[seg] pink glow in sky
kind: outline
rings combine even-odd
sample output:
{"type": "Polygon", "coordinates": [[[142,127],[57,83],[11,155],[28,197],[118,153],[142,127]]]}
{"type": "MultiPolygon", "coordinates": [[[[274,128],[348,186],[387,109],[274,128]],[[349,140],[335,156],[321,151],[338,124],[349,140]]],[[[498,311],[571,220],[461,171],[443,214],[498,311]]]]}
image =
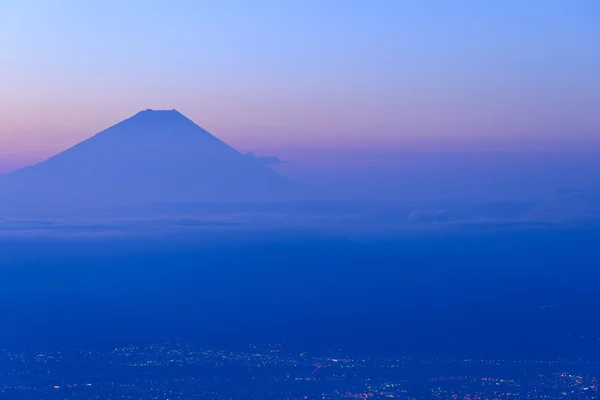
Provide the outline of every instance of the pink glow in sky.
{"type": "Polygon", "coordinates": [[[10,0],[0,5],[0,170],[52,155],[144,109],[176,109],[236,148],[395,148],[408,141],[506,141],[514,144],[536,142],[569,143],[597,141],[600,135],[600,19],[600,8],[594,2],[536,1],[507,1],[494,5],[473,1],[457,6],[445,1],[413,2],[310,1],[294,2],[258,1],[252,6],[245,2],[118,2],[27,2],[10,0]]]}

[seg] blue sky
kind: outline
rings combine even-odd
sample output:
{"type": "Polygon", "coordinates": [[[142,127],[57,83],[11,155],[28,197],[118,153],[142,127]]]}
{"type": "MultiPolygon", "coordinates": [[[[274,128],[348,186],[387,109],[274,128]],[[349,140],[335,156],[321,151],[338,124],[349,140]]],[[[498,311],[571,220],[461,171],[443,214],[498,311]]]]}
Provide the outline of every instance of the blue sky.
{"type": "Polygon", "coordinates": [[[15,159],[55,152],[146,108],[176,108],[213,133],[237,147],[356,147],[387,148],[404,140],[586,141],[599,139],[600,127],[600,7],[596,1],[334,1],[104,1],[100,2],[0,0],[0,157],[15,159]]]}

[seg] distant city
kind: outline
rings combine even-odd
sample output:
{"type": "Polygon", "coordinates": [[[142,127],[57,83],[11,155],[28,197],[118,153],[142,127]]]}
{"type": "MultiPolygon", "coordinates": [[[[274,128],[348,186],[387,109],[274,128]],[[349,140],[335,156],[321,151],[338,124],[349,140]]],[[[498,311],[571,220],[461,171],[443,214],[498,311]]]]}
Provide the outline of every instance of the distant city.
{"type": "Polygon", "coordinates": [[[243,349],[226,349],[205,347],[183,341],[172,341],[143,346],[129,346],[105,350],[85,349],[67,349],[45,351],[32,347],[26,351],[2,350],[0,354],[0,399],[143,399],[166,400],[189,399],[416,399],[488,400],[499,399],[597,399],[599,395],[598,376],[600,363],[596,361],[568,360],[495,360],[365,356],[345,354],[339,350],[321,354],[289,349],[279,345],[253,345],[243,349]]]}

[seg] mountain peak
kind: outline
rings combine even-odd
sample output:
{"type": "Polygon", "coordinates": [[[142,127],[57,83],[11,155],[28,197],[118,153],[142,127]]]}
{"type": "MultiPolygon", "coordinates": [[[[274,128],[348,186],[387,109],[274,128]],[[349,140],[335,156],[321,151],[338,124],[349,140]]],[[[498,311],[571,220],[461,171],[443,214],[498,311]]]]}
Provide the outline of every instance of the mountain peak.
{"type": "Polygon", "coordinates": [[[152,118],[156,119],[163,118],[176,118],[174,117],[183,118],[187,120],[189,119],[175,109],[165,110],[145,109],[135,114],[128,119],[139,118],[141,117],[146,118],[152,118]]]}
{"type": "Polygon", "coordinates": [[[145,109],[122,121],[100,133],[96,136],[103,136],[107,134],[117,134],[121,136],[140,137],[161,137],[165,138],[174,136],[197,135],[199,132],[205,136],[212,136],[184,115],[175,109],[165,110],[145,109]]]}
{"type": "Polygon", "coordinates": [[[168,110],[166,109],[153,109],[149,108],[139,112],[138,114],[149,113],[147,114],[154,113],[176,113],[182,115],[184,115],[175,109],[168,110]]]}

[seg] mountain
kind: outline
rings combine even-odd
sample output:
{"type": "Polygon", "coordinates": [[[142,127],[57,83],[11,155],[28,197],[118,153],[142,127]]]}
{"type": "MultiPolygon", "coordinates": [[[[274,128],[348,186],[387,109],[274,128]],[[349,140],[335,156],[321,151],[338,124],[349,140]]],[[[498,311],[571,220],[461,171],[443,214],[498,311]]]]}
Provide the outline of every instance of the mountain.
{"type": "Polygon", "coordinates": [[[306,194],[307,188],[278,174],[232,148],[194,123],[176,110],[145,110],[40,163],[0,177],[0,212],[2,208],[115,206],[171,202],[203,202],[224,201],[247,202],[298,199],[306,194]]]}

